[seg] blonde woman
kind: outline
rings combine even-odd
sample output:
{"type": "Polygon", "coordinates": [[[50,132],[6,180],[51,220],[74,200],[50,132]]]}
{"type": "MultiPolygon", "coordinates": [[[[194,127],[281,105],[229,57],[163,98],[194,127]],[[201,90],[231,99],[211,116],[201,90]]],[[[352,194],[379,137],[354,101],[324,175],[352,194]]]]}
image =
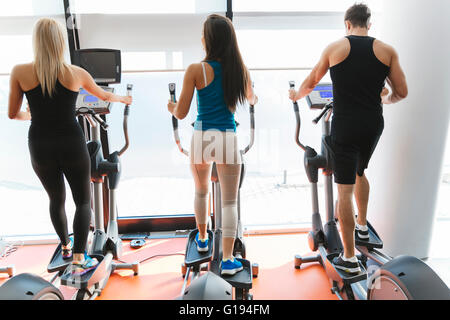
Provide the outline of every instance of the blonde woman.
{"type": "Polygon", "coordinates": [[[87,256],[86,247],[91,217],[90,170],[90,160],[83,133],[80,126],[76,120],[75,105],[79,89],[82,87],[92,94],[105,101],[131,104],[131,97],[118,96],[101,89],[84,69],[67,64],[64,60],[64,54],[66,47],[63,27],[55,19],[43,18],[36,23],[33,34],[34,62],[15,66],[11,73],[8,115],[10,119],[23,120],[31,120],[28,136],[28,142],[32,166],[49,196],[51,221],[61,241],[63,259],[73,258],[73,274],[81,275],[95,268],[98,263],[97,259],[87,256]],[[73,224],[74,237],[69,239],[65,209],[65,191],[64,176],[69,183],[76,208],[73,224]],[[26,111],[20,111],[24,93],[30,106],[26,111]]]}

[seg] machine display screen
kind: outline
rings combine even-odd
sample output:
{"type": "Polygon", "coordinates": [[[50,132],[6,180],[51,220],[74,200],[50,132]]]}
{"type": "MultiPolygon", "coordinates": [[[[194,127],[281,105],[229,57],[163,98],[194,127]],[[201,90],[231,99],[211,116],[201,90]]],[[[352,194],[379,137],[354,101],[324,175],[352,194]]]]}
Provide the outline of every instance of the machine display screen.
{"type": "Polygon", "coordinates": [[[333,92],[331,91],[321,91],[320,93],[320,97],[323,98],[333,98],[333,92]]]}
{"type": "Polygon", "coordinates": [[[88,103],[91,102],[98,102],[98,98],[94,96],[90,95],[86,95],[88,96],[85,96],[83,101],[88,103]]]}
{"type": "Polygon", "coordinates": [[[313,91],[333,91],[333,86],[331,85],[322,86],[318,85],[320,86],[316,86],[313,91]]]}
{"type": "Polygon", "coordinates": [[[98,84],[105,84],[120,83],[121,75],[121,59],[119,50],[109,49],[82,49],[75,51],[74,59],[73,63],[81,67],[90,73],[91,75],[98,84]]]}

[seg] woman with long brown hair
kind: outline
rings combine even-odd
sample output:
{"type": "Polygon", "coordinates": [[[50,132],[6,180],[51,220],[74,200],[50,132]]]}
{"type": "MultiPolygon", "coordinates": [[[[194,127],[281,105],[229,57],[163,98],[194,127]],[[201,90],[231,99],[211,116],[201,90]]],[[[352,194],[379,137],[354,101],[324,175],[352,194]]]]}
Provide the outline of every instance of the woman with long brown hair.
{"type": "Polygon", "coordinates": [[[76,120],[75,105],[79,89],[82,87],[92,94],[103,100],[113,102],[131,103],[131,97],[118,96],[100,89],[86,70],[67,64],[64,60],[65,45],[64,29],[55,19],[43,18],[36,23],[33,34],[34,62],[15,66],[11,73],[8,115],[10,119],[32,120],[28,135],[28,142],[32,166],[49,196],[51,221],[61,241],[63,259],[72,259],[73,274],[81,275],[93,269],[98,263],[95,258],[91,258],[85,253],[91,217],[90,160],[84,136],[80,126],[76,120]],[[67,219],[65,211],[65,189],[64,176],[69,183],[76,208],[73,224],[74,238],[68,236],[67,219]],[[25,94],[29,104],[27,111],[19,111],[25,94]]]}
{"type": "Polygon", "coordinates": [[[168,109],[177,119],[183,119],[188,114],[195,89],[197,90],[198,114],[191,143],[191,169],[195,184],[195,195],[194,206],[196,217],[196,221],[199,232],[196,237],[197,249],[201,252],[208,250],[208,237],[207,232],[209,183],[211,175],[212,163],[216,163],[221,188],[222,206],[223,257],[221,265],[221,273],[231,275],[243,269],[242,264],[232,256],[237,227],[237,200],[241,166],[241,156],[237,145],[236,126],[234,115],[238,103],[243,103],[247,100],[254,105],[257,99],[253,92],[249,73],[243,62],[238,46],[234,28],[230,19],[214,14],[208,17],[203,26],[202,43],[206,53],[206,57],[202,62],[191,64],[187,69],[184,77],[183,88],[177,103],[169,101],[168,109]]]}

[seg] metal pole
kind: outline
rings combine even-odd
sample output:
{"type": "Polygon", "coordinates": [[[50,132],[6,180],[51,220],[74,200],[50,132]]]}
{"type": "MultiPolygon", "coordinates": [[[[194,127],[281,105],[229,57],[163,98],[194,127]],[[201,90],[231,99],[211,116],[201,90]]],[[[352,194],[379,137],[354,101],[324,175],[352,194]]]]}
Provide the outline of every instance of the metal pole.
{"type": "Polygon", "coordinates": [[[70,53],[71,61],[72,63],[74,60],[74,54],[76,50],[80,49],[79,35],[78,33],[77,22],[75,18],[76,17],[72,15],[70,8],[70,0],[63,0],[64,12],[65,10],[66,27],[68,38],[69,49],[70,53]]]}
{"type": "Polygon", "coordinates": [[[233,20],[233,13],[232,4],[232,0],[227,0],[227,6],[226,17],[230,19],[232,22],[233,20]]]}

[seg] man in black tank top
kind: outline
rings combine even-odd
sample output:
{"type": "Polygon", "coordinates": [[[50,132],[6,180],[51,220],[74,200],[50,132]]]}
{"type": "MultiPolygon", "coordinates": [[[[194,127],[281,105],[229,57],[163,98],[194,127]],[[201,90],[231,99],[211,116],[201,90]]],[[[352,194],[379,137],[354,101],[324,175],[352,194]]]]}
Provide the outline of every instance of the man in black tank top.
{"type": "Polygon", "coordinates": [[[349,273],[356,273],[360,271],[354,248],[355,236],[364,241],[368,239],[368,232],[366,215],[369,196],[369,184],[364,172],[376,147],[384,128],[383,111],[383,104],[395,103],[405,98],[408,92],[405,77],[399,63],[398,55],[392,47],[380,41],[368,36],[371,14],[369,8],[363,4],[354,4],[345,14],[346,37],[333,43],[326,48],[319,62],[297,92],[291,89],[290,98],[296,101],[310,94],[329,69],[333,84],[334,104],[331,131],[331,147],[334,152],[334,169],[335,181],[338,186],[338,205],[336,209],[342,233],[344,252],[333,261],[336,267],[349,273]],[[352,201],[354,194],[358,209],[358,216],[355,224],[352,201]],[[386,81],[392,92],[385,88],[386,81]]]}

